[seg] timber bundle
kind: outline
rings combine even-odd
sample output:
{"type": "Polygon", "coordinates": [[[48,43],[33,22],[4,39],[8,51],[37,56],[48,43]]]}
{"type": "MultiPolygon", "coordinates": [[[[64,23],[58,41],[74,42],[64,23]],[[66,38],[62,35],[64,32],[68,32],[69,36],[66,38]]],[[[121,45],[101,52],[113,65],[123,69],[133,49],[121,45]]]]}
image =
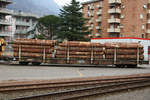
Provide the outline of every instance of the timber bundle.
{"type": "Polygon", "coordinates": [[[46,58],[44,59],[52,58],[52,55],[54,51],[54,47],[56,42],[55,40],[43,40],[27,39],[18,39],[14,41],[13,46],[14,53],[14,57],[21,57],[36,58],[46,58]]]}
{"type": "MultiPolygon", "coordinates": [[[[84,63],[88,64],[92,62],[89,62],[95,59],[103,59],[104,52],[103,49],[104,45],[99,43],[82,42],[71,41],[69,42],[64,42],[59,44],[56,51],[56,58],[66,58],[69,64],[70,63],[78,63],[77,60],[80,61],[82,61],[79,59],[84,59],[84,63]]],[[[59,63],[65,63],[65,60],[59,60],[58,64],[59,63]]]]}
{"type": "Polygon", "coordinates": [[[44,40],[24,39],[18,39],[14,41],[13,45],[14,53],[14,57],[23,58],[40,58],[42,61],[44,58],[44,62],[46,60],[53,59],[51,60],[53,63],[62,64],[107,64],[118,64],[127,63],[130,61],[129,60],[134,62],[131,64],[135,64],[143,60],[144,60],[144,53],[143,46],[138,43],[103,43],[105,44],[97,43],[85,42],[69,41],[63,42],[56,45],[56,41],[54,40],[44,40]]]}
{"type": "Polygon", "coordinates": [[[104,44],[105,46],[105,58],[108,59],[112,59],[127,60],[143,60],[144,58],[143,52],[144,54],[143,46],[137,43],[106,43],[104,44]]]}

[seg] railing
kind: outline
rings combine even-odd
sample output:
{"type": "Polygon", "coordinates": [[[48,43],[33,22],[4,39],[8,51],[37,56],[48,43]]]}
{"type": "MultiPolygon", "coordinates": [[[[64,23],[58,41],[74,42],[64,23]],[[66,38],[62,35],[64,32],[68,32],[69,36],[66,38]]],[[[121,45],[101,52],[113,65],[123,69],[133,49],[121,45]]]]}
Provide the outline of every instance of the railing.
{"type": "Polygon", "coordinates": [[[106,31],[110,33],[112,32],[119,33],[120,33],[120,29],[118,28],[110,28],[106,31]]]}
{"type": "Polygon", "coordinates": [[[147,33],[150,33],[150,29],[149,30],[148,28],[147,33]]]}
{"type": "Polygon", "coordinates": [[[16,30],[15,33],[18,34],[26,34],[27,32],[27,30],[16,30]]]}
{"type": "Polygon", "coordinates": [[[90,21],[89,19],[89,23],[93,23],[93,22],[92,18],[90,21]]]}
{"type": "Polygon", "coordinates": [[[96,29],[101,29],[101,27],[100,26],[96,26],[96,29]]]}
{"type": "Polygon", "coordinates": [[[94,27],[89,27],[89,30],[92,30],[93,28],[94,27]]]}
{"type": "Polygon", "coordinates": [[[11,21],[6,20],[4,19],[0,19],[0,24],[9,25],[11,25],[11,21]]]}
{"type": "Polygon", "coordinates": [[[108,23],[120,23],[120,19],[118,18],[110,18],[112,19],[108,19],[108,23]]]}
{"type": "Polygon", "coordinates": [[[97,15],[101,15],[102,13],[102,11],[100,9],[97,13],[97,15]]]}
{"type": "Polygon", "coordinates": [[[103,35],[100,33],[96,33],[95,36],[97,37],[103,35]]]}
{"type": "Polygon", "coordinates": [[[94,6],[89,6],[89,9],[94,10],[94,6]]]}
{"type": "Polygon", "coordinates": [[[119,3],[120,5],[121,1],[122,0],[109,0],[109,3],[119,3]]]}
{"type": "Polygon", "coordinates": [[[5,8],[0,8],[0,12],[2,13],[13,14],[13,10],[9,10],[5,8]]]}
{"type": "Polygon", "coordinates": [[[10,31],[0,31],[0,36],[12,36],[12,32],[10,31]]]}
{"type": "Polygon", "coordinates": [[[28,22],[18,21],[16,21],[16,25],[21,25],[28,26],[32,25],[28,22]]]}
{"type": "Polygon", "coordinates": [[[147,23],[150,24],[150,19],[149,20],[148,18],[147,23]]]}
{"type": "Polygon", "coordinates": [[[121,13],[121,10],[118,8],[111,8],[113,9],[109,9],[108,12],[109,13],[121,13]]]}
{"type": "Polygon", "coordinates": [[[101,22],[102,21],[101,18],[98,18],[97,20],[96,18],[96,22],[101,22]]]}
{"type": "Polygon", "coordinates": [[[97,7],[98,8],[102,8],[102,4],[98,4],[97,7]]]}

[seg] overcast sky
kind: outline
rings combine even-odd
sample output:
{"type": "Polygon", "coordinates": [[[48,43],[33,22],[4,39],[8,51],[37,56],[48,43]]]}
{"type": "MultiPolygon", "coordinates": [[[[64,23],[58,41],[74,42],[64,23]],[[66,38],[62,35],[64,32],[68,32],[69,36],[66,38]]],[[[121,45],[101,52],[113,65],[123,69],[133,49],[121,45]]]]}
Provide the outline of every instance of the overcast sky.
{"type": "MultiPolygon", "coordinates": [[[[58,5],[62,6],[66,4],[68,4],[72,1],[70,0],[55,0],[55,1],[58,5]]],[[[82,2],[88,1],[90,0],[76,0],[82,2]]]]}

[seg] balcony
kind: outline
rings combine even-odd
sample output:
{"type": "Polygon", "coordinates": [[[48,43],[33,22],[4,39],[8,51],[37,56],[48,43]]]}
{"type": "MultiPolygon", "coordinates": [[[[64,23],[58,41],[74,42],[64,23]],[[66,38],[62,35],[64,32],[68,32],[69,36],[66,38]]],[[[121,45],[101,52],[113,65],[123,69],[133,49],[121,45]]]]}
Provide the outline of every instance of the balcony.
{"type": "Polygon", "coordinates": [[[13,2],[9,0],[8,0],[0,0],[2,2],[8,3],[9,4],[13,2]]]}
{"type": "Polygon", "coordinates": [[[13,14],[13,11],[11,10],[9,10],[5,8],[0,8],[0,13],[8,14],[12,15],[10,14],[13,14]]]}
{"type": "Polygon", "coordinates": [[[27,32],[27,30],[17,30],[16,29],[15,34],[26,34],[27,32]]]}
{"type": "Polygon", "coordinates": [[[89,28],[89,30],[93,30],[94,26],[93,23],[89,28]]]}
{"type": "Polygon", "coordinates": [[[101,22],[102,21],[101,18],[98,18],[97,20],[96,18],[96,22],[101,22]]]}
{"type": "Polygon", "coordinates": [[[102,10],[99,10],[97,13],[97,15],[101,15],[102,14],[102,10]]]}
{"type": "Polygon", "coordinates": [[[109,9],[108,12],[109,13],[111,14],[116,13],[120,14],[121,12],[122,11],[118,8],[112,8],[114,9],[109,9]]]}
{"type": "Polygon", "coordinates": [[[147,24],[150,24],[150,19],[148,19],[147,22],[147,24]]]}
{"type": "Polygon", "coordinates": [[[3,25],[11,25],[12,24],[11,21],[9,21],[4,19],[0,19],[0,24],[3,25]]]}
{"type": "Polygon", "coordinates": [[[93,27],[89,27],[89,30],[93,30],[93,27]]]}
{"type": "Polygon", "coordinates": [[[101,33],[96,33],[95,35],[96,37],[100,37],[101,35],[101,33]]]}
{"type": "Polygon", "coordinates": [[[148,29],[147,32],[148,33],[150,34],[150,29],[148,29]]]}
{"type": "Polygon", "coordinates": [[[110,18],[112,19],[108,19],[108,23],[120,23],[120,19],[118,18],[110,18]]]}
{"type": "Polygon", "coordinates": [[[100,26],[96,26],[97,31],[98,30],[102,28],[100,26]]]}
{"type": "Polygon", "coordinates": [[[25,26],[30,26],[30,23],[29,22],[17,21],[16,20],[16,25],[25,26]]]}
{"type": "Polygon", "coordinates": [[[99,4],[95,7],[99,8],[102,8],[102,4],[99,4]]]}
{"type": "Polygon", "coordinates": [[[148,10],[147,13],[150,14],[150,10],[148,10]]]}
{"type": "Polygon", "coordinates": [[[7,37],[12,36],[12,32],[8,31],[0,31],[0,36],[2,36],[7,37]]]}
{"type": "Polygon", "coordinates": [[[109,0],[109,3],[112,4],[116,3],[121,4],[121,0],[109,0]]]}
{"type": "Polygon", "coordinates": [[[94,10],[94,6],[89,6],[89,9],[94,10]]]}
{"type": "Polygon", "coordinates": [[[92,13],[91,12],[90,17],[93,17],[94,15],[94,13],[92,13]]]}
{"type": "Polygon", "coordinates": [[[92,24],[93,23],[93,19],[92,19],[88,21],[90,22],[88,23],[92,24]]]}
{"type": "Polygon", "coordinates": [[[110,28],[106,31],[109,33],[120,33],[120,29],[118,28],[110,28]]]}

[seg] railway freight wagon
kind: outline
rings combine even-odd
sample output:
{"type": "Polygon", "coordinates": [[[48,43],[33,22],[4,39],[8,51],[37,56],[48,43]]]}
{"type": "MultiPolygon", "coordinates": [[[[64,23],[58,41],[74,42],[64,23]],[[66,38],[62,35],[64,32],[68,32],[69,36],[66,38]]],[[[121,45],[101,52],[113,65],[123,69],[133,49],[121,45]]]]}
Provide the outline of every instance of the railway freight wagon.
{"type": "Polygon", "coordinates": [[[125,43],[125,42],[129,44],[136,43],[137,43],[141,44],[144,48],[143,47],[144,51],[144,60],[146,61],[150,61],[150,39],[139,38],[129,37],[123,37],[119,38],[92,38],[91,41],[92,43],[96,43],[94,42],[99,43],[103,43],[101,44],[108,42],[114,42],[125,43]]]}
{"type": "Polygon", "coordinates": [[[130,67],[135,67],[139,64],[143,64],[147,62],[145,61],[144,60],[144,54],[143,56],[144,51],[143,46],[138,43],[97,43],[85,42],[69,41],[60,43],[56,43],[56,41],[52,40],[42,40],[24,39],[18,39],[13,42],[14,55],[15,59],[21,64],[27,65],[25,64],[31,63],[34,65],[40,65],[41,63],[56,64],[73,64],[84,65],[82,64],[89,65],[115,65],[121,67],[129,66],[130,67]]]}
{"type": "Polygon", "coordinates": [[[40,65],[42,63],[52,63],[51,61],[53,57],[52,57],[54,53],[54,48],[56,44],[56,41],[54,40],[42,40],[26,39],[18,39],[14,41],[12,47],[13,47],[14,59],[17,61],[19,61],[19,64],[27,65],[28,63],[32,63],[34,65],[40,65]]]}

